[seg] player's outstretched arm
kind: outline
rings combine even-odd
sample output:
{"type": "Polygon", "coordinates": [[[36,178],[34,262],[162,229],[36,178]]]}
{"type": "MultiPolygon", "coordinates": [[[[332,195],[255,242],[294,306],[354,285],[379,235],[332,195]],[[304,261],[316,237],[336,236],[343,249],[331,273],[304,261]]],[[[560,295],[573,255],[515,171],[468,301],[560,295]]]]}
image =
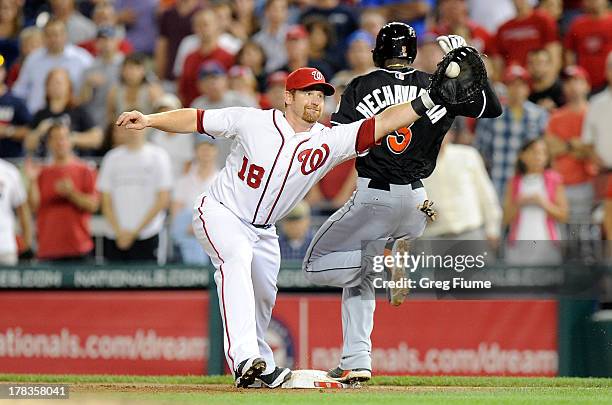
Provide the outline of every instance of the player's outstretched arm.
{"type": "Polygon", "coordinates": [[[424,115],[428,108],[433,107],[433,102],[425,94],[417,98],[411,102],[402,103],[391,106],[375,116],[375,131],[374,136],[376,143],[387,134],[404,127],[408,127],[414,122],[424,115]],[[426,100],[424,105],[423,101],[424,97],[426,100]],[[430,107],[425,106],[430,104],[430,107]]]}
{"type": "Polygon", "coordinates": [[[150,127],[158,129],[166,132],[181,133],[190,133],[197,132],[197,110],[192,108],[184,108],[165,112],[145,115],[138,111],[123,112],[116,121],[116,126],[124,126],[128,129],[132,129],[141,130],[150,127]]]}

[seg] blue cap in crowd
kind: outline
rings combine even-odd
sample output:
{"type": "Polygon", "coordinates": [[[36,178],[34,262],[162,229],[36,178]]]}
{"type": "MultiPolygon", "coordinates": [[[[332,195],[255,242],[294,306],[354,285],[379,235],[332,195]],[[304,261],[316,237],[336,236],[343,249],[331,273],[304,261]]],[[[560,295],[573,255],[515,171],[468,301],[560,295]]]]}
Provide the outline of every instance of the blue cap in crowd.
{"type": "Polygon", "coordinates": [[[102,26],[98,28],[97,34],[97,38],[114,38],[116,35],[116,29],[112,26],[102,26]]]}
{"type": "Polygon", "coordinates": [[[202,64],[202,65],[199,71],[199,78],[201,79],[210,76],[215,75],[213,76],[225,75],[226,71],[224,67],[219,63],[215,61],[209,61],[202,64]]]}
{"type": "Polygon", "coordinates": [[[356,41],[361,41],[366,42],[369,46],[373,48],[375,44],[375,38],[368,32],[364,30],[358,30],[354,32],[347,38],[347,46],[349,47],[356,41]]]}

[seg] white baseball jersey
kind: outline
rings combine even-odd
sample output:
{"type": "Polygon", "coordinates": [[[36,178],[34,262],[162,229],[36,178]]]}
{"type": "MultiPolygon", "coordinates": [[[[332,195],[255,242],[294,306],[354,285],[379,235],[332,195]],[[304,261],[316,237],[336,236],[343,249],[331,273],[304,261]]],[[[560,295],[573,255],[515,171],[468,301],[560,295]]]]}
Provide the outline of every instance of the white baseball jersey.
{"type": "Polygon", "coordinates": [[[231,369],[236,370],[241,362],[249,358],[262,357],[266,363],[266,374],[274,371],[275,363],[272,350],[265,340],[276,296],[276,282],[281,258],[275,226],[269,226],[286,215],[317,181],[335,165],[357,155],[356,147],[361,153],[374,142],[374,122],[373,118],[331,128],[316,123],[308,132],[296,133],[279,110],[263,110],[241,107],[233,107],[216,110],[198,110],[198,132],[233,139],[232,149],[225,166],[207,192],[203,193],[194,206],[194,232],[216,269],[215,275],[224,329],[224,347],[227,361],[231,369]]]}
{"type": "Polygon", "coordinates": [[[15,238],[15,220],[13,210],[23,204],[26,200],[26,193],[19,172],[15,166],[1,159],[0,160],[0,254],[16,253],[17,249],[15,238]]]}
{"type": "Polygon", "coordinates": [[[362,125],[366,120],[328,128],[316,122],[309,132],[295,133],[281,111],[238,107],[232,107],[215,110],[206,110],[201,115],[201,132],[213,137],[233,138],[234,142],[225,166],[207,193],[245,221],[258,225],[272,224],[283,217],[303,198],[310,188],[332,168],[343,161],[355,157],[358,137],[373,139],[374,125],[362,125]]]}

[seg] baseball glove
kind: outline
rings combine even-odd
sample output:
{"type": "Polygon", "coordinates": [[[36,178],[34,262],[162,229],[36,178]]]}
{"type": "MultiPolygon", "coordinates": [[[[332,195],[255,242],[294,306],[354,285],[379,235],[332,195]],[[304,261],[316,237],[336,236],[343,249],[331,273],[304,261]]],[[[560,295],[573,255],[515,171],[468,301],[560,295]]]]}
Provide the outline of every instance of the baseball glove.
{"type": "Polygon", "coordinates": [[[446,106],[450,106],[462,104],[470,102],[474,100],[476,96],[480,94],[487,82],[487,75],[484,63],[478,51],[474,47],[465,46],[450,50],[438,64],[436,70],[430,78],[430,84],[428,90],[431,98],[434,103],[446,106]],[[460,71],[457,77],[453,78],[449,78],[446,74],[447,68],[451,62],[455,62],[459,65],[460,71]]]}

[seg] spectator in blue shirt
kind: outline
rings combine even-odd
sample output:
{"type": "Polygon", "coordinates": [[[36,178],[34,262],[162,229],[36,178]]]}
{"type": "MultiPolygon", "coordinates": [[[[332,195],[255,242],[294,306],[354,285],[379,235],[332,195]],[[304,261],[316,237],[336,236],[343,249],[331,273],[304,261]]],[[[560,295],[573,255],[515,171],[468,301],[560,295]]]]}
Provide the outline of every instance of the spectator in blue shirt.
{"type": "Polygon", "coordinates": [[[303,200],[282,220],[279,235],[279,242],[282,260],[303,260],[309,245],[312,240],[313,236],[310,226],[311,222],[310,217],[310,206],[303,200]]]}
{"type": "Polygon", "coordinates": [[[7,71],[6,70],[5,60],[2,54],[0,54],[0,158],[14,158],[23,156],[23,140],[27,133],[28,129],[28,125],[31,119],[30,114],[24,102],[13,95],[4,83],[7,71]]]}
{"type": "Polygon", "coordinates": [[[480,151],[488,165],[491,177],[500,201],[503,201],[507,181],[513,176],[520,146],[529,140],[542,136],[547,126],[548,114],[546,110],[527,100],[529,93],[529,74],[524,68],[518,65],[509,65],[504,74],[504,82],[507,88],[507,99],[503,104],[503,111],[500,117],[493,119],[483,119],[478,122],[476,129],[475,146],[480,151]]]}

